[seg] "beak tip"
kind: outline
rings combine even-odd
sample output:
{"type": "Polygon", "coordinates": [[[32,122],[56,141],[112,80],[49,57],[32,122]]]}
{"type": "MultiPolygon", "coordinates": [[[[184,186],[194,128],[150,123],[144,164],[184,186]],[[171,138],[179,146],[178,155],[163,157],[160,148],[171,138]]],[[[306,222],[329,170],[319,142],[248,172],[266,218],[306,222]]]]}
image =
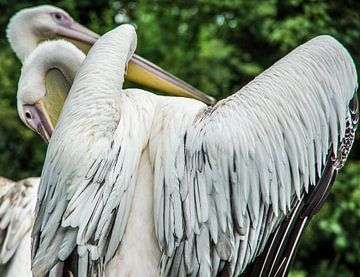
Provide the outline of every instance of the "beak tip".
{"type": "Polygon", "coordinates": [[[213,97],[209,96],[209,105],[214,106],[217,102],[217,100],[213,97]]]}

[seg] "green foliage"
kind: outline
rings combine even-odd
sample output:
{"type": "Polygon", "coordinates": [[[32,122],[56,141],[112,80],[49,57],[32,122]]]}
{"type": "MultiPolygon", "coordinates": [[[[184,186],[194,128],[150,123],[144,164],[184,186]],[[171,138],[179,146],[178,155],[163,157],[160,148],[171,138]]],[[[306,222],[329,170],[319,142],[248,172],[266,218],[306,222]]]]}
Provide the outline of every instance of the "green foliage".
{"type": "MultiPolygon", "coordinates": [[[[138,35],[138,44],[137,53],[149,59],[201,89],[221,99],[234,92],[296,46],[319,34],[332,34],[349,49],[356,63],[360,61],[360,1],[291,0],[287,1],[271,0],[248,1],[244,0],[210,0],[176,1],[162,0],[156,1],[142,0],[136,1],[62,0],[51,3],[67,10],[75,19],[99,33],[103,33],[122,23],[129,23],[136,26],[138,35]]],[[[333,191],[323,208],[310,224],[303,239],[291,276],[295,277],[316,276],[357,276],[360,271],[360,133],[359,133],[348,162],[337,178],[333,191]]],[[[5,28],[10,17],[19,9],[49,2],[41,1],[10,1],[0,0],[1,16],[0,21],[0,175],[16,179],[40,174],[46,146],[37,135],[26,129],[18,118],[16,110],[16,98],[17,82],[20,71],[20,63],[11,52],[5,38],[5,28]]]]}

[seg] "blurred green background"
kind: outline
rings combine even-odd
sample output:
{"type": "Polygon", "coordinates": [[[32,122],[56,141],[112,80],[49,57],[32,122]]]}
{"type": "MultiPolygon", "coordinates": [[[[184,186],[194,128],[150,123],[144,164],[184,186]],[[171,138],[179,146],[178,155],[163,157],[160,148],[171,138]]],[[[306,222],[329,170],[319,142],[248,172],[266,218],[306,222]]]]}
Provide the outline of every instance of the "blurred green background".
{"type": "MultiPolygon", "coordinates": [[[[331,34],[345,45],[358,65],[360,61],[360,1],[308,1],[298,0],[282,1],[278,0],[264,1],[231,0],[215,1],[204,0],[182,1],[128,1],[68,0],[47,2],[43,1],[8,1],[0,0],[0,131],[0,175],[15,179],[40,175],[46,149],[45,143],[36,135],[27,129],[18,118],[16,108],[17,83],[20,71],[20,63],[10,49],[6,39],[5,31],[9,18],[17,11],[26,7],[48,3],[64,8],[78,21],[101,34],[123,23],[131,23],[137,27],[138,39],[138,47],[136,52],[175,74],[202,90],[220,99],[236,91],[261,72],[298,45],[319,34],[331,34]]],[[[315,217],[305,234],[291,276],[360,276],[360,138],[359,131],[350,158],[338,177],[332,193],[320,213],[315,217]]]]}

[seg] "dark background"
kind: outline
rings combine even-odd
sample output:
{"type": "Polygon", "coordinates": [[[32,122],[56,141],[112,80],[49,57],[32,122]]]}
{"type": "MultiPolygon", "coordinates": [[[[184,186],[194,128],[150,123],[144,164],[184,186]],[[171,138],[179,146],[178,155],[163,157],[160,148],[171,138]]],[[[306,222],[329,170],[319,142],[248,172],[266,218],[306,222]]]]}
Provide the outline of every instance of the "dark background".
{"type": "MultiPolygon", "coordinates": [[[[360,63],[360,1],[305,1],[301,0],[281,1],[276,0],[266,1],[231,0],[215,1],[204,0],[182,1],[128,1],[68,0],[47,2],[41,1],[0,1],[0,175],[14,179],[40,175],[46,149],[45,143],[21,123],[17,115],[16,106],[17,83],[20,72],[20,63],[10,49],[5,36],[5,31],[9,18],[17,11],[23,8],[46,3],[58,6],[66,10],[79,22],[101,34],[123,23],[131,23],[137,27],[138,39],[137,53],[154,62],[202,90],[220,99],[235,92],[254,77],[297,46],[315,36],[322,34],[331,34],[345,45],[353,57],[356,64],[360,63]]],[[[360,138],[358,133],[350,158],[337,179],[333,191],[322,210],[315,218],[304,236],[291,276],[359,276],[360,272],[360,138]]]]}

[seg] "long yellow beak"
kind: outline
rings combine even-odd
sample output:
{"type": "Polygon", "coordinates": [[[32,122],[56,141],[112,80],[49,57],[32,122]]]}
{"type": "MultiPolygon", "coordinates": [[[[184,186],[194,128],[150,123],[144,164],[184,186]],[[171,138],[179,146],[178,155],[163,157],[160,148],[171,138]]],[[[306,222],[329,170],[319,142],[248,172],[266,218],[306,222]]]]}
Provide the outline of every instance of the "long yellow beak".
{"type": "Polygon", "coordinates": [[[124,77],[128,80],[165,92],[170,94],[175,95],[186,97],[194,98],[203,102],[209,105],[212,105],[216,103],[216,101],[213,97],[209,96],[166,71],[156,65],[145,59],[135,54],[129,62],[127,75],[124,77]]]}
{"type": "MultiPolygon", "coordinates": [[[[172,95],[176,95],[185,97],[194,98],[209,105],[213,105],[217,102],[214,98],[204,93],[190,85],[154,64],[147,60],[135,54],[129,62],[127,74],[124,78],[134,82],[172,95]]],[[[85,27],[75,22],[70,28],[60,26],[58,29],[58,35],[68,40],[80,48],[86,54],[99,36],[85,27]]]]}

